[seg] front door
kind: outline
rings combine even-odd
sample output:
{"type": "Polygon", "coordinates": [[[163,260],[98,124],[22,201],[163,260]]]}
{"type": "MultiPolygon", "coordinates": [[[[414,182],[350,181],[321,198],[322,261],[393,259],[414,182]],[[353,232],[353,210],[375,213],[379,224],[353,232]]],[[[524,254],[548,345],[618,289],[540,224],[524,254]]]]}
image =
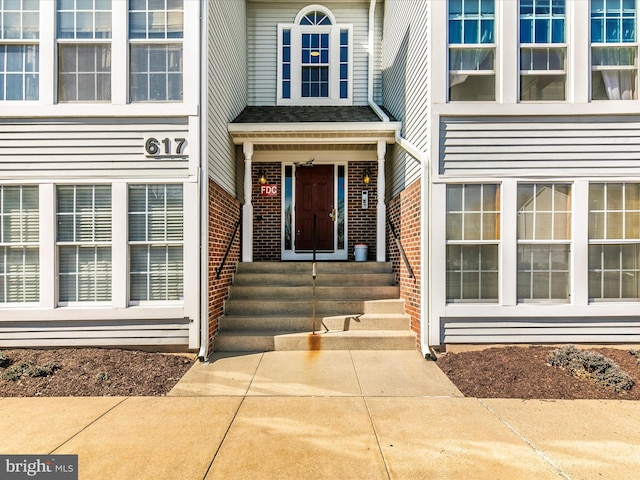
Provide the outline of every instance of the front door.
{"type": "Polygon", "coordinates": [[[314,215],[316,220],[316,250],[325,252],[334,250],[334,221],[336,216],[334,206],[334,165],[317,165],[306,167],[300,167],[296,169],[296,192],[295,215],[295,251],[312,251],[314,246],[313,241],[313,229],[314,215]]]}

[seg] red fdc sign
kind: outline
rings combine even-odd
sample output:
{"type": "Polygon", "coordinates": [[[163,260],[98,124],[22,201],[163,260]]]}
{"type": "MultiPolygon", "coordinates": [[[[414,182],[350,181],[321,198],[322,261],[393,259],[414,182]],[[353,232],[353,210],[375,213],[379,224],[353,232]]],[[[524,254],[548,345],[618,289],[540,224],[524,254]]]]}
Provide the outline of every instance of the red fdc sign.
{"type": "Polygon", "coordinates": [[[278,194],[278,188],[277,184],[265,184],[260,186],[260,192],[261,196],[277,196],[278,194]]]}

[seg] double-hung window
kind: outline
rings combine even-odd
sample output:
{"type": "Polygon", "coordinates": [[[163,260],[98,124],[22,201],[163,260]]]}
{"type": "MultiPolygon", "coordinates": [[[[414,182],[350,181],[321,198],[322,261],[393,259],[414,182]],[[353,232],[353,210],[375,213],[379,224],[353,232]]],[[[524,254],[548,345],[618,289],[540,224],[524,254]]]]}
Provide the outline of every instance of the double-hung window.
{"type": "Polygon", "coordinates": [[[591,183],[589,189],[589,297],[594,300],[640,300],[640,183],[591,183]]]}
{"type": "Polygon", "coordinates": [[[566,60],[565,23],[566,8],[565,0],[520,0],[520,99],[524,101],[564,101],[566,97],[566,60]]]}
{"type": "Polygon", "coordinates": [[[448,27],[449,57],[449,101],[495,101],[496,96],[495,67],[495,53],[496,47],[494,38],[495,18],[495,7],[494,0],[449,0],[448,27]]]}
{"type": "Polygon", "coordinates": [[[447,185],[446,208],[446,296],[448,302],[498,302],[499,280],[500,209],[499,186],[494,184],[447,185]]]}
{"type": "Polygon", "coordinates": [[[58,259],[58,297],[60,305],[66,305],[78,302],[107,302],[111,300],[112,284],[112,262],[111,258],[112,226],[111,187],[107,185],[64,185],[57,187],[57,237],[58,259]]]}
{"type": "Polygon", "coordinates": [[[129,228],[130,274],[129,295],[131,305],[149,301],[182,301],[183,294],[183,185],[149,185],[129,185],[129,228]]]}
{"type": "Polygon", "coordinates": [[[591,0],[591,36],[592,100],[630,100],[637,99],[637,48],[638,50],[636,27],[637,23],[636,0],[591,0]]]}
{"type": "Polygon", "coordinates": [[[3,0],[0,4],[0,100],[39,100],[39,0],[3,0]]]}
{"type": "Polygon", "coordinates": [[[337,24],[331,12],[316,5],[312,9],[299,12],[294,24],[278,24],[278,104],[349,105],[352,101],[352,26],[337,24]]]}
{"type": "Polygon", "coordinates": [[[570,296],[571,202],[571,186],[562,184],[522,184],[518,186],[517,248],[518,260],[517,289],[518,300],[523,302],[530,301],[568,301],[570,296]]]}
{"type": "Polygon", "coordinates": [[[111,0],[57,0],[58,83],[58,102],[107,102],[111,100],[111,49],[112,23],[111,0]]]}
{"type": "Polygon", "coordinates": [[[130,79],[130,102],[179,102],[183,100],[183,70],[184,0],[129,0],[130,79]]]}
{"type": "Polygon", "coordinates": [[[0,303],[24,303],[39,302],[39,213],[38,186],[0,186],[0,303]]]}

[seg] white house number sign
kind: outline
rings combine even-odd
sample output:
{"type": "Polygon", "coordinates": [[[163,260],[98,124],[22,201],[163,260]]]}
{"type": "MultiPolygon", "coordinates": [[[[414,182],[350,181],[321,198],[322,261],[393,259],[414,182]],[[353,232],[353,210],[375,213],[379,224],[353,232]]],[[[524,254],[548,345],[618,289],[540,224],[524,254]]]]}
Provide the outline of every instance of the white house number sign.
{"type": "Polygon", "coordinates": [[[144,143],[145,155],[148,157],[183,157],[187,155],[187,151],[188,143],[186,138],[172,137],[153,137],[149,136],[144,138],[144,143]]]}

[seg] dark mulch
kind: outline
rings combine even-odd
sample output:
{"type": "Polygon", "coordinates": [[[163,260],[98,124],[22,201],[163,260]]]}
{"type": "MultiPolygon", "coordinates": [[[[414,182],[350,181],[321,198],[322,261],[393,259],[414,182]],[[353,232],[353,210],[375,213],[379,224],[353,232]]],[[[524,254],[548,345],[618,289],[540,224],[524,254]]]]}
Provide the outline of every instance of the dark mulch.
{"type": "Polygon", "coordinates": [[[116,349],[80,348],[76,349],[10,349],[0,350],[1,354],[7,355],[13,364],[5,368],[0,368],[0,397],[67,396],[161,396],[168,393],[194,362],[193,355],[189,356],[116,349]],[[31,377],[25,374],[17,380],[7,380],[1,377],[12,367],[21,362],[30,362],[38,366],[43,366],[54,363],[59,366],[51,374],[41,377],[31,377]]]}
{"type": "Polygon", "coordinates": [[[634,356],[626,349],[604,348],[595,348],[591,349],[615,361],[618,366],[629,374],[636,384],[630,391],[618,393],[609,388],[601,387],[589,378],[574,378],[568,371],[551,366],[547,362],[547,358],[554,348],[535,346],[531,347],[506,347],[490,348],[485,350],[445,354],[437,359],[437,364],[465,396],[483,398],[559,399],[617,399],[640,400],[640,365],[634,356]]]}

